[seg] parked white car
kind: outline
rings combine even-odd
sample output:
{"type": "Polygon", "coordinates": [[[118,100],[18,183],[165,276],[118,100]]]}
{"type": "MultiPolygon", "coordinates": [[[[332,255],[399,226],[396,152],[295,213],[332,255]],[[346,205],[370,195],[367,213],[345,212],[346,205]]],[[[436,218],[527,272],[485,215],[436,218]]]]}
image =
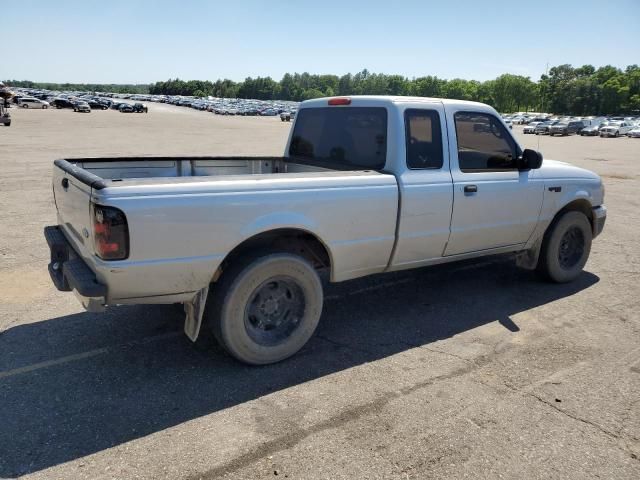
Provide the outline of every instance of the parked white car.
{"type": "Polygon", "coordinates": [[[617,137],[627,135],[628,132],[632,130],[632,124],[622,121],[611,121],[604,127],[600,129],[600,137],[617,137]]]}
{"type": "Polygon", "coordinates": [[[53,191],[58,224],[44,229],[51,254],[48,272],[57,289],[75,292],[86,308],[98,310],[122,304],[185,303],[185,333],[195,342],[201,328],[210,328],[222,346],[235,358],[249,364],[269,364],[293,355],[310,339],[320,320],[324,296],[320,273],[325,273],[331,282],[497,254],[516,254],[518,266],[537,270],[553,282],[568,282],[579,277],[588,259],[593,238],[599,235],[605,224],[604,188],[599,175],[567,163],[543,159],[539,152],[523,148],[492,107],[478,103],[444,99],[371,96],[320,98],[301,103],[282,157],[147,157],[58,159],[53,164],[53,191]]]}
{"type": "Polygon", "coordinates": [[[640,138],[640,126],[637,126],[635,127],[627,133],[628,136],[632,138],[640,138]]]}
{"type": "Polygon", "coordinates": [[[28,98],[22,98],[18,100],[18,105],[23,108],[40,109],[46,109],[51,105],[47,102],[36,98],[32,98],[26,97],[28,98]]]}
{"type": "Polygon", "coordinates": [[[523,134],[533,134],[535,133],[535,129],[538,124],[543,123],[543,122],[538,121],[534,121],[524,126],[523,130],[523,134]]]}

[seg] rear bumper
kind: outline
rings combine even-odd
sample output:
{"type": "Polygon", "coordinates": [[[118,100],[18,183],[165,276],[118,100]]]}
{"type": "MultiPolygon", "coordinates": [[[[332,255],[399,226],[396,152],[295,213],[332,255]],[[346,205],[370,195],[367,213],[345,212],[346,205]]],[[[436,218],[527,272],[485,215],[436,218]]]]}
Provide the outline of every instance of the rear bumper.
{"type": "Polygon", "coordinates": [[[107,293],[107,287],[98,281],[95,275],[82,258],[78,256],[58,226],[49,226],[44,228],[44,235],[50,250],[50,256],[51,260],[48,266],[48,270],[54,285],[59,291],[73,291],[87,310],[94,311],[102,311],[106,303],[107,293]]]}
{"type": "Polygon", "coordinates": [[[601,205],[593,208],[593,238],[597,237],[603,231],[606,220],[607,210],[605,206],[601,205]]]}

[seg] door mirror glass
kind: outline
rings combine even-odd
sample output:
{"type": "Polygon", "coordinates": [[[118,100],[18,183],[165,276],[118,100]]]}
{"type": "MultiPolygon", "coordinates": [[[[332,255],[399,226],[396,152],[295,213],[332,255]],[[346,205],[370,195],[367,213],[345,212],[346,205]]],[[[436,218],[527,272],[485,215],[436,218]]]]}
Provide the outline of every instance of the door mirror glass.
{"type": "Polygon", "coordinates": [[[529,149],[525,149],[519,159],[519,170],[539,169],[542,165],[543,157],[541,153],[535,150],[529,149]]]}

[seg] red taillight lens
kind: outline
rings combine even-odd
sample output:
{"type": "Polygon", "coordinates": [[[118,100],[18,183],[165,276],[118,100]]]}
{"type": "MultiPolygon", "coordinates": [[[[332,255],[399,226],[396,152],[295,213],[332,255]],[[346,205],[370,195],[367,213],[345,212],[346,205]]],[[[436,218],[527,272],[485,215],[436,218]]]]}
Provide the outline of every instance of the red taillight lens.
{"type": "Polygon", "coordinates": [[[346,97],[340,97],[336,98],[332,98],[328,100],[328,105],[334,106],[335,105],[350,105],[351,103],[351,99],[346,97]]]}
{"type": "Polygon", "coordinates": [[[129,254],[129,238],[127,221],[123,212],[116,208],[94,205],[93,210],[94,242],[95,251],[98,256],[105,260],[122,260],[127,258],[129,254]]]}

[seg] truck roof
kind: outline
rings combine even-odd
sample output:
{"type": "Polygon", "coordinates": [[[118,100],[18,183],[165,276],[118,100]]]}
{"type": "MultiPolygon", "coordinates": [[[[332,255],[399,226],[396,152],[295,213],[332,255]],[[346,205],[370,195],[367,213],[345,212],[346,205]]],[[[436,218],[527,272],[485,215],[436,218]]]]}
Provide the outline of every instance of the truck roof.
{"type": "Polygon", "coordinates": [[[343,98],[347,98],[360,104],[370,101],[377,103],[389,103],[393,104],[400,103],[440,103],[444,105],[466,105],[484,109],[490,107],[483,103],[470,101],[432,97],[404,96],[378,95],[344,95],[346,96],[324,97],[305,101],[301,103],[300,108],[326,106],[329,99],[343,98]]]}

